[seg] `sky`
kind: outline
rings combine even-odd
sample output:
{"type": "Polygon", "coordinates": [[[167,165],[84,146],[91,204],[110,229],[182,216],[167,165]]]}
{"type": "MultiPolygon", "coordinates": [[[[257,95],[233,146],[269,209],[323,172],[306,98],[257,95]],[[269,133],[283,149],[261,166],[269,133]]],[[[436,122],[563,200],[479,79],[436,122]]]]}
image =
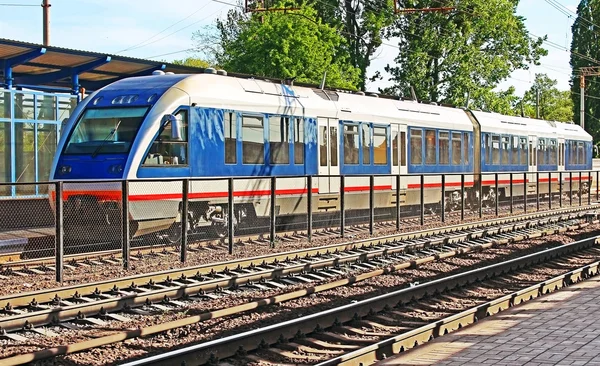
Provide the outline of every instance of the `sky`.
{"type": "MultiPolygon", "coordinates": [[[[193,56],[192,49],[194,45],[192,38],[193,32],[214,24],[216,18],[225,16],[238,0],[55,0],[51,0],[50,17],[50,45],[75,49],[149,59],[169,61],[193,56]]],[[[496,88],[504,90],[513,85],[516,89],[516,94],[521,95],[531,87],[536,73],[545,73],[551,78],[557,80],[557,88],[564,90],[569,89],[570,68],[568,51],[571,41],[571,28],[579,0],[555,0],[573,12],[566,15],[558,11],[545,0],[521,0],[516,13],[524,17],[526,26],[530,33],[537,36],[547,35],[554,46],[544,43],[549,55],[542,58],[540,66],[532,65],[529,70],[518,70],[496,88]]],[[[41,0],[0,0],[0,38],[4,38],[41,44],[43,40],[41,0]]],[[[386,64],[393,63],[398,48],[383,45],[378,51],[368,72],[371,76],[377,69],[385,76],[383,69],[386,64]]],[[[375,91],[390,84],[387,80],[367,84],[368,91],[375,91]]]]}

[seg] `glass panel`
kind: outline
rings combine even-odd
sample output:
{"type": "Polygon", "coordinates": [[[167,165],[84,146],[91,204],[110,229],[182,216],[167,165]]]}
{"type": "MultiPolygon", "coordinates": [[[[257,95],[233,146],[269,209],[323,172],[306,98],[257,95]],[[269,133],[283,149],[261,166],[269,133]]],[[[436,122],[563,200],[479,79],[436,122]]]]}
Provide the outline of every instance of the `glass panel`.
{"type": "Polygon", "coordinates": [[[337,142],[338,144],[337,133],[337,126],[330,126],[330,142],[331,140],[330,146],[331,166],[338,166],[338,147],[337,142]]]}
{"type": "Polygon", "coordinates": [[[0,92],[0,118],[10,118],[10,109],[11,101],[10,92],[0,92]]]}
{"type": "Polygon", "coordinates": [[[344,125],[344,164],[359,164],[359,155],[358,151],[359,141],[358,126],[354,125],[344,125]]]}
{"type": "Polygon", "coordinates": [[[377,165],[387,165],[387,151],[388,153],[387,145],[388,147],[387,138],[387,128],[375,127],[373,129],[373,135],[374,157],[374,163],[377,165]]]}
{"type": "Polygon", "coordinates": [[[401,166],[406,166],[406,132],[401,132],[400,139],[400,148],[401,162],[401,166]]]}
{"type": "Polygon", "coordinates": [[[411,164],[422,165],[422,130],[418,129],[410,129],[411,139],[411,164]]]}
{"type": "Polygon", "coordinates": [[[502,164],[507,165],[509,164],[510,147],[509,142],[509,137],[507,136],[502,136],[502,164]]]}
{"type": "MultiPolygon", "coordinates": [[[[38,170],[38,181],[42,182],[49,180],[50,169],[52,165],[54,155],[55,155],[57,143],[57,135],[56,133],[57,125],[53,124],[38,124],[37,135],[37,148],[38,170]]],[[[48,186],[44,184],[38,186],[38,193],[45,194],[48,192],[48,186]]]]}
{"type": "Polygon", "coordinates": [[[436,164],[436,132],[433,130],[426,130],[426,137],[425,135],[426,141],[426,164],[432,165],[436,164]]]}
{"type": "Polygon", "coordinates": [[[469,133],[464,132],[466,133],[463,133],[463,152],[464,164],[467,165],[469,164],[469,147],[470,145],[469,138],[470,140],[469,133]]]}
{"type": "Polygon", "coordinates": [[[144,165],[148,166],[159,165],[187,165],[187,146],[188,124],[187,111],[183,110],[178,112],[175,116],[179,122],[179,126],[182,127],[178,134],[183,138],[180,140],[174,140],[171,138],[172,134],[172,128],[173,124],[169,123],[165,126],[158,137],[152,144],[144,162],[144,165]]]}
{"type": "Polygon", "coordinates": [[[548,152],[548,164],[552,165],[556,165],[557,163],[557,156],[556,141],[555,139],[551,139],[550,141],[549,139],[548,152]]]}
{"type": "Polygon", "coordinates": [[[578,160],[577,164],[585,164],[584,151],[584,149],[583,142],[578,142],[578,160]]]}
{"type": "Polygon", "coordinates": [[[512,136],[512,155],[511,164],[516,165],[520,164],[519,163],[519,137],[515,136],[512,136]]]}
{"type": "Polygon", "coordinates": [[[538,150],[537,154],[538,160],[538,166],[541,165],[545,165],[546,163],[546,148],[545,141],[544,139],[540,139],[539,141],[538,139],[538,150]]]}
{"type": "Polygon", "coordinates": [[[69,118],[77,105],[77,100],[76,98],[64,97],[58,97],[59,108],[58,117],[58,121],[62,122],[69,118]]]}
{"type": "MultiPolygon", "coordinates": [[[[35,124],[31,123],[15,123],[15,133],[16,169],[16,182],[35,182],[35,159],[34,148],[35,141],[34,128],[35,124]]],[[[27,185],[25,186],[17,186],[17,194],[22,195],[30,195],[35,194],[35,185],[27,185]]]]}
{"type": "Polygon", "coordinates": [[[569,152],[570,154],[569,163],[572,165],[576,164],[576,157],[577,159],[576,152],[576,146],[574,141],[570,141],[569,144],[570,145],[569,152]]]}
{"type": "Polygon", "coordinates": [[[370,155],[371,145],[370,126],[366,124],[362,124],[362,144],[363,160],[363,164],[370,164],[370,155]]]}
{"type": "Polygon", "coordinates": [[[500,136],[494,135],[492,137],[492,164],[497,165],[501,164],[500,163],[500,136]]]}
{"type": "Polygon", "coordinates": [[[527,165],[527,139],[523,137],[521,137],[520,140],[520,164],[523,165],[527,165]]]}
{"type": "Polygon", "coordinates": [[[399,142],[398,144],[399,136],[398,131],[393,130],[392,135],[393,133],[392,140],[392,156],[393,166],[398,166],[399,160],[399,153],[398,155],[399,149],[399,142]]]}
{"type": "Polygon", "coordinates": [[[462,144],[461,143],[461,133],[452,132],[452,165],[460,165],[461,163],[462,144]]]}
{"type": "Polygon", "coordinates": [[[289,117],[283,117],[275,116],[269,118],[270,152],[270,164],[289,164],[290,160],[289,159],[289,134],[290,128],[289,121],[289,117]]]}
{"type": "Polygon", "coordinates": [[[56,120],[56,96],[46,95],[37,95],[37,102],[38,112],[37,119],[40,120],[52,120],[52,121],[56,120]]]}
{"type": "Polygon", "coordinates": [[[484,145],[486,149],[485,154],[485,160],[487,165],[490,165],[491,163],[491,156],[492,146],[490,134],[486,134],[485,137],[485,145],[484,145]]]}
{"type": "Polygon", "coordinates": [[[244,164],[264,164],[264,124],[263,117],[247,116],[242,116],[242,156],[244,164]]]}
{"type": "MultiPolygon", "coordinates": [[[[10,127],[10,123],[6,122],[0,122],[0,182],[11,182],[11,146],[10,127]]],[[[11,194],[11,186],[0,186],[0,196],[6,196],[11,194]]]]}
{"type": "Polygon", "coordinates": [[[439,132],[439,163],[442,165],[448,165],[449,163],[449,132],[439,132]]]}
{"type": "Polygon", "coordinates": [[[237,162],[237,123],[237,115],[231,112],[225,112],[224,115],[225,146],[225,164],[236,164],[237,162]]]}
{"type": "Polygon", "coordinates": [[[34,95],[27,93],[15,93],[14,96],[15,100],[14,101],[14,111],[16,119],[29,119],[34,120],[34,95]]]}
{"type": "Polygon", "coordinates": [[[304,120],[300,118],[295,118],[294,133],[294,164],[304,164],[304,150],[304,120]]]}
{"type": "Polygon", "coordinates": [[[327,133],[327,127],[325,126],[321,126],[319,127],[320,143],[320,166],[322,166],[326,167],[327,165],[327,142],[328,138],[327,133]]]}

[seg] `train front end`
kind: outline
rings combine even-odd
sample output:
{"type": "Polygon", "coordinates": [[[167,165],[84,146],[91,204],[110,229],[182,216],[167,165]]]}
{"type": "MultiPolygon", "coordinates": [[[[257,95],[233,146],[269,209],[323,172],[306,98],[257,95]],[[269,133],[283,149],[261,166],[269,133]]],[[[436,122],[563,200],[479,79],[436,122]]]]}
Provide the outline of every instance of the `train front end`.
{"type": "MultiPolygon", "coordinates": [[[[121,237],[123,180],[135,180],[141,160],[154,137],[164,131],[166,126],[176,122],[171,112],[181,105],[189,105],[189,96],[180,89],[173,86],[187,75],[162,75],[123,79],[93,93],[80,103],[62,130],[61,136],[50,174],[51,180],[63,182],[62,195],[65,239],[76,240],[74,245],[91,241],[96,243],[119,242],[121,237]]],[[[177,214],[177,206],[167,207],[149,212],[141,212],[132,201],[130,206],[130,236],[136,236],[144,233],[144,227],[152,226],[154,230],[171,226],[177,214]]],[[[56,200],[55,184],[49,187],[50,204],[55,208],[56,200]]],[[[135,196],[133,190],[142,188],[148,191],[148,187],[134,187],[130,184],[130,197],[135,196]]]]}

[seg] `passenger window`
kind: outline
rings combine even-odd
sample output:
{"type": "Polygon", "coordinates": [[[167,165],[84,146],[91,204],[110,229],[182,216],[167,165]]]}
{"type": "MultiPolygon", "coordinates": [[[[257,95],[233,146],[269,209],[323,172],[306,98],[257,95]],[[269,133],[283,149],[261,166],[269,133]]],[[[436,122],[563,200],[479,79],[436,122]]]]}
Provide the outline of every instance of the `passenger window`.
{"type": "Polygon", "coordinates": [[[491,141],[490,134],[486,134],[485,137],[485,160],[487,165],[490,165],[491,163],[491,156],[492,146],[491,141]]]}
{"type": "Polygon", "coordinates": [[[387,129],[380,127],[374,127],[373,130],[374,164],[379,165],[387,165],[387,153],[388,149],[387,136],[387,129]]]}
{"type": "Polygon", "coordinates": [[[537,162],[538,166],[541,165],[545,165],[546,163],[545,154],[546,152],[545,141],[544,139],[540,139],[539,141],[538,139],[538,148],[537,157],[538,155],[537,162]]]}
{"type": "Polygon", "coordinates": [[[452,164],[455,165],[460,165],[461,163],[461,155],[462,151],[461,142],[461,134],[453,131],[452,136],[452,164]]]}
{"type": "Polygon", "coordinates": [[[494,135],[492,137],[492,164],[497,165],[501,164],[500,163],[500,136],[494,135]]]}
{"type": "Polygon", "coordinates": [[[523,165],[527,165],[527,139],[522,137],[520,139],[520,164],[523,165]]]}
{"type": "Polygon", "coordinates": [[[421,165],[423,161],[422,160],[422,130],[418,129],[410,129],[411,139],[411,164],[416,165],[421,165]]]}
{"type": "Polygon", "coordinates": [[[366,124],[362,124],[362,142],[363,160],[363,164],[370,164],[370,150],[371,145],[370,126],[366,124]]]}
{"type": "Polygon", "coordinates": [[[249,116],[242,116],[242,148],[243,164],[264,164],[264,121],[263,117],[249,116]]]}
{"type": "Polygon", "coordinates": [[[510,148],[509,141],[509,137],[507,136],[502,136],[502,164],[504,165],[508,165],[509,163],[510,148]]]}
{"type": "Polygon", "coordinates": [[[512,139],[512,156],[511,163],[514,165],[518,165],[519,163],[519,139],[517,136],[513,136],[512,139]]]}
{"type": "Polygon", "coordinates": [[[392,142],[392,152],[393,166],[398,166],[399,158],[399,153],[398,155],[399,147],[399,138],[398,131],[393,131],[392,142]]]}
{"type": "Polygon", "coordinates": [[[224,112],[224,121],[225,143],[225,164],[237,164],[237,146],[236,115],[231,112],[224,112]]]}
{"type": "Polygon", "coordinates": [[[172,124],[168,123],[162,130],[157,138],[152,144],[143,165],[148,166],[166,166],[164,165],[175,166],[188,165],[187,157],[188,141],[188,115],[187,110],[182,110],[175,114],[175,118],[179,121],[181,140],[174,140],[171,138],[172,134],[172,124]]]}
{"type": "Polygon", "coordinates": [[[304,164],[304,150],[305,152],[304,145],[304,120],[300,118],[295,118],[294,133],[294,164],[304,164]]]}
{"type": "Polygon", "coordinates": [[[585,164],[585,154],[584,143],[582,142],[578,142],[578,164],[585,164]]]}
{"type": "Polygon", "coordinates": [[[555,139],[551,139],[550,141],[549,139],[548,154],[548,163],[551,165],[556,165],[557,163],[557,156],[556,141],[555,139]]]}
{"type": "Polygon", "coordinates": [[[359,141],[358,126],[354,125],[344,125],[344,164],[353,164],[355,165],[359,163],[359,156],[358,151],[359,147],[359,141]]]}
{"type": "Polygon", "coordinates": [[[439,134],[439,163],[442,165],[448,165],[449,163],[449,132],[440,131],[439,134]]]}
{"type": "Polygon", "coordinates": [[[289,134],[290,128],[289,121],[289,117],[277,116],[269,117],[270,153],[270,164],[289,164],[289,134]]]}
{"type": "Polygon", "coordinates": [[[467,165],[469,164],[469,154],[470,138],[469,133],[465,133],[467,132],[463,133],[463,152],[464,164],[467,165]]]}
{"type": "Polygon", "coordinates": [[[436,132],[433,130],[426,130],[426,159],[425,163],[429,165],[435,165],[436,163],[436,132]]]}
{"type": "Polygon", "coordinates": [[[401,166],[406,166],[406,132],[401,132],[400,137],[400,152],[401,162],[401,166]]]}
{"type": "Polygon", "coordinates": [[[321,126],[320,128],[319,126],[320,138],[320,150],[319,148],[320,156],[320,166],[322,166],[326,167],[327,165],[327,142],[328,138],[327,133],[327,127],[325,126],[321,126]]]}
{"type": "Polygon", "coordinates": [[[330,126],[330,147],[331,165],[334,166],[338,166],[338,147],[337,130],[337,126],[330,126]]]}

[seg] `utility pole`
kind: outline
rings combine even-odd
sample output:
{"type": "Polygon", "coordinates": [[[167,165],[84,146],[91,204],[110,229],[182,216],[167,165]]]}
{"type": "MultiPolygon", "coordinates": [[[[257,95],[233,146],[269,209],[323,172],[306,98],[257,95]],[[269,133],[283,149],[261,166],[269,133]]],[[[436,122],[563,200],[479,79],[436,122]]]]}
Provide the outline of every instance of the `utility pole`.
{"type": "Polygon", "coordinates": [[[536,119],[538,119],[540,118],[539,107],[539,89],[540,88],[536,87],[536,119]]]}
{"type": "Polygon", "coordinates": [[[582,67],[579,69],[580,73],[580,124],[583,129],[585,129],[585,122],[584,124],[585,118],[585,76],[596,76],[600,75],[600,66],[593,66],[591,67],[582,67]]]}
{"type": "Polygon", "coordinates": [[[43,0],[42,6],[43,10],[43,45],[48,46],[50,42],[50,9],[51,5],[50,4],[50,0],[43,0]]]}

